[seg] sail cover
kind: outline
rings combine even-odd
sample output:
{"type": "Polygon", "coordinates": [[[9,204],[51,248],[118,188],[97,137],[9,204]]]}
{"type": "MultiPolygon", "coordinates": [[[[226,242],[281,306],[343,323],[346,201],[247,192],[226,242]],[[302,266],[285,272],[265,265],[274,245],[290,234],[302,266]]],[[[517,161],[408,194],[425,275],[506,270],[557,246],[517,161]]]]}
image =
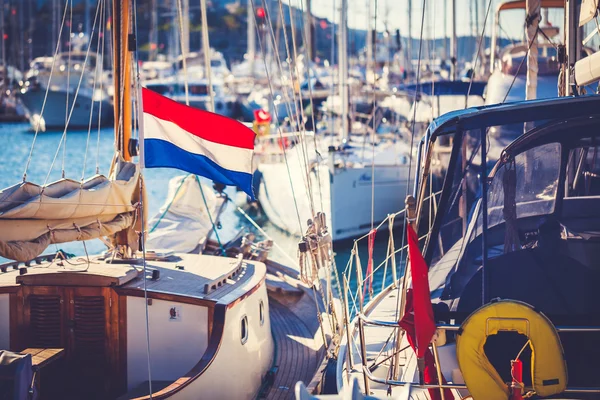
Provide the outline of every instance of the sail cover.
{"type": "Polygon", "coordinates": [[[217,197],[213,189],[208,186],[204,185],[202,194],[201,187],[202,183],[196,175],[177,176],[170,181],[168,195],[166,202],[148,224],[149,234],[146,243],[147,248],[154,250],[166,249],[179,252],[192,252],[210,234],[213,228],[211,218],[216,222],[225,205],[223,197],[217,197]]]}
{"type": "Polygon", "coordinates": [[[0,191],[0,256],[19,261],[28,261],[42,253],[49,244],[93,239],[103,236],[108,236],[128,228],[134,223],[135,202],[139,196],[139,168],[133,163],[118,161],[110,178],[100,175],[96,175],[82,182],[64,178],[52,183],[42,186],[27,182],[23,182],[0,191]]]}

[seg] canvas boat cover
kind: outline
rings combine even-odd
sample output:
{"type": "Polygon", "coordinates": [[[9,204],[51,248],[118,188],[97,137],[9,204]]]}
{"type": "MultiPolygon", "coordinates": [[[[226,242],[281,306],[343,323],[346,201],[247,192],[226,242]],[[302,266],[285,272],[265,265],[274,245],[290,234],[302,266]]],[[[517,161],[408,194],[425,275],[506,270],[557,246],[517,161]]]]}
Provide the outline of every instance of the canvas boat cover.
{"type": "Polygon", "coordinates": [[[158,250],[165,250],[186,253],[193,251],[210,233],[213,229],[211,219],[216,223],[225,205],[223,198],[217,196],[212,188],[206,185],[202,186],[202,193],[200,189],[202,184],[197,175],[186,175],[173,178],[169,183],[169,188],[166,202],[148,224],[149,233],[146,243],[147,249],[158,250]],[[204,198],[209,211],[205,205],[204,198]]]}
{"type": "Polygon", "coordinates": [[[42,186],[25,181],[0,191],[0,256],[19,261],[28,261],[42,253],[50,244],[93,239],[104,236],[109,236],[132,226],[135,220],[134,213],[139,195],[139,185],[140,172],[136,164],[118,160],[109,178],[102,175],[96,175],[82,182],[64,178],[52,183],[42,186]]]}

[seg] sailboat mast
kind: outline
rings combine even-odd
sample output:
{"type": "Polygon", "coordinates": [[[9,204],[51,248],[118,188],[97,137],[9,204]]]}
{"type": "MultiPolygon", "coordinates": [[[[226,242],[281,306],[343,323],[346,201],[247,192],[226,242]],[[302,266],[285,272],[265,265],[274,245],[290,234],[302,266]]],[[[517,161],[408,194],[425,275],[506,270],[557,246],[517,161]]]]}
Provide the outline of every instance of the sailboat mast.
{"type": "Polygon", "coordinates": [[[113,66],[114,88],[114,123],[117,148],[125,161],[131,161],[131,156],[128,145],[131,137],[131,122],[132,118],[131,101],[131,52],[128,45],[130,29],[130,0],[113,0],[113,13],[112,17],[113,25],[113,66]]]}
{"type": "Polygon", "coordinates": [[[348,35],[347,31],[348,17],[347,11],[348,5],[348,0],[341,0],[339,32],[339,68],[338,68],[340,77],[339,82],[340,97],[342,102],[342,111],[341,115],[342,119],[342,142],[346,142],[349,132],[349,109],[348,76],[348,58],[347,43],[348,35]]]}
{"type": "Polygon", "coordinates": [[[368,77],[371,72],[371,64],[373,57],[373,35],[374,33],[371,27],[372,17],[372,13],[371,0],[367,0],[367,32],[366,55],[366,62],[365,64],[367,80],[368,83],[368,77]]]}
{"type": "Polygon", "coordinates": [[[451,0],[452,12],[451,14],[452,18],[452,25],[451,48],[451,79],[456,81],[457,77],[458,58],[457,55],[457,37],[456,30],[457,26],[456,11],[456,0],[451,0]]]}
{"type": "Polygon", "coordinates": [[[529,48],[527,55],[526,97],[526,100],[531,100],[537,98],[537,86],[538,64],[538,48],[537,33],[540,19],[541,5],[541,0],[526,0],[527,25],[525,30],[527,41],[529,48]]]}
{"type": "Polygon", "coordinates": [[[255,70],[254,68],[255,62],[256,34],[255,29],[254,12],[252,0],[248,0],[247,5],[247,55],[250,67],[250,73],[253,78],[255,70]]]}
{"type": "Polygon", "coordinates": [[[190,40],[189,19],[189,0],[182,0],[182,28],[181,26],[182,33],[181,42],[181,46],[186,55],[190,52],[189,44],[190,40]]]}
{"type": "Polygon", "coordinates": [[[412,71],[412,16],[412,0],[408,0],[408,28],[407,47],[408,61],[408,65],[407,67],[408,71],[412,71]]]}
{"type": "MultiPolygon", "coordinates": [[[[578,38],[578,36],[581,31],[578,22],[580,11],[580,2],[576,0],[565,0],[565,40],[567,59],[567,63],[566,70],[569,71],[575,66],[576,61],[580,58],[581,50],[581,42],[578,38]]],[[[564,73],[565,87],[565,94],[568,96],[573,95],[573,89],[572,87],[573,79],[570,72],[564,73]]]]}
{"type": "Polygon", "coordinates": [[[313,48],[313,34],[312,15],[311,11],[312,9],[311,0],[306,0],[306,10],[304,16],[305,17],[304,28],[306,40],[305,46],[306,46],[308,57],[307,61],[311,61],[314,59],[313,48]]]}
{"type": "Polygon", "coordinates": [[[214,112],[214,94],[212,82],[211,61],[211,51],[209,41],[208,30],[207,13],[207,9],[206,0],[201,0],[202,26],[203,52],[204,56],[206,76],[208,81],[208,90],[210,101],[210,106],[208,107],[208,111],[214,112]]]}
{"type": "Polygon", "coordinates": [[[4,4],[4,0],[0,0],[0,24],[1,46],[1,54],[3,70],[3,78],[2,82],[3,82],[2,92],[0,93],[0,97],[3,97],[5,92],[4,88],[5,88],[7,84],[8,72],[8,67],[6,57],[6,50],[4,36],[5,38],[5,25],[4,4]]]}
{"type": "Polygon", "coordinates": [[[156,61],[158,52],[158,19],[157,4],[157,0],[151,0],[151,17],[150,40],[150,53],[149,57],[150,61],[156,61]]]}

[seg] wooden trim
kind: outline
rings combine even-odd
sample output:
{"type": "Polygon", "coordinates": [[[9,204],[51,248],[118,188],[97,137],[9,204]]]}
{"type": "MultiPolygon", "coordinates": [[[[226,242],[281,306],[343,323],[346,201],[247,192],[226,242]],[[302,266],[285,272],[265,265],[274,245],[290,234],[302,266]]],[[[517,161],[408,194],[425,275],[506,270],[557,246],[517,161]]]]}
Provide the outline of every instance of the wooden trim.
{"type": "Polygon", "coordinates": [[[254,287],[239,297],[228,304],[227,303],[227,308],[232,308],[239,303],[253,294],[265,283],[266,277],[263,277],[254,287]]]}
{"type": "MultiPolygon", "coordinates": [[[[147,293],[147,298],[152,299],[170,301],[201,306],[211,308],[215,307],[216,301],[201,298],[193,297],[165,292],[155,291],[148,290],[147,293]]],[[[128,296],[144,298],[144,291],[136,288],[120,288],[118,287],[113,289],[121,296],[128,296]]]]}
{"type": "MultiPolygon", "coordinates": [[[[200,377],[210,366],[218,353],[223,337],[225,322],[225,317],[228,306],[217,302],[214,308],[213,325],[212,334],[210,335],[207,349],[202,357],[199,361],[190,371],[167,387],[160,391],[152,394],[152,399],[161,400],[167,399],[183,389],[200,377]]],[[[149,400],[151,396],[145,396],[134,399],[137,400],[149,400]]]]}
{"type": "Polygon", "coordinates": [[[9,317],[10,329],[9,336],[10,344],[9,346],[11,350],[19,350],[23,348],[22,339],[23,337],[21,329],[22,325],[23,307],[23,296],[21,291],[17,291],[17,292],[9,294],[9,317]]]}
{"type": "Polygon", "coordinates": [[[11,294],[16,293],[19,291],[20,285],[12,285],[10,286],[0,286],[0,294],[11,294]]]}
{"type": "Polygon", "coordinates": [[[116,374],[118,374],[117,385],[121,393],[127,391],[128,380],[127,357],[128,359],[127,340],[127,296],[121,296],[117,294],[115,290],[112,291],[117,300],[113,302],[113,307],[117,307],[118,313],[118,335],[119,349],[117,365],[118,365],[116,374]]]}

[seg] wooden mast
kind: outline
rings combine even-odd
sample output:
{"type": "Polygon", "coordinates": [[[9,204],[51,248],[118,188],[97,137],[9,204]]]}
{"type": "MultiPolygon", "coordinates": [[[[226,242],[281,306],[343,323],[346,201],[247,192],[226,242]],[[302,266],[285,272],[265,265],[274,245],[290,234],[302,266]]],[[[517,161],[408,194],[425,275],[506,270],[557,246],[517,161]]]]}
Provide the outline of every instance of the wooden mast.
{"type": "Polygon", "coordinates": [[[131,156],[128,145],[131,137],[132,106],[131,103],[131,52],[129,48],[129,35],[131,26],[130,21],[130,0],[113,0],[113,13],[112,17],[113,45],[114,52],[113,61],[114,97],[114,117],[115,135],[117,148],[125,161],[131,161],[131,156]]]}

